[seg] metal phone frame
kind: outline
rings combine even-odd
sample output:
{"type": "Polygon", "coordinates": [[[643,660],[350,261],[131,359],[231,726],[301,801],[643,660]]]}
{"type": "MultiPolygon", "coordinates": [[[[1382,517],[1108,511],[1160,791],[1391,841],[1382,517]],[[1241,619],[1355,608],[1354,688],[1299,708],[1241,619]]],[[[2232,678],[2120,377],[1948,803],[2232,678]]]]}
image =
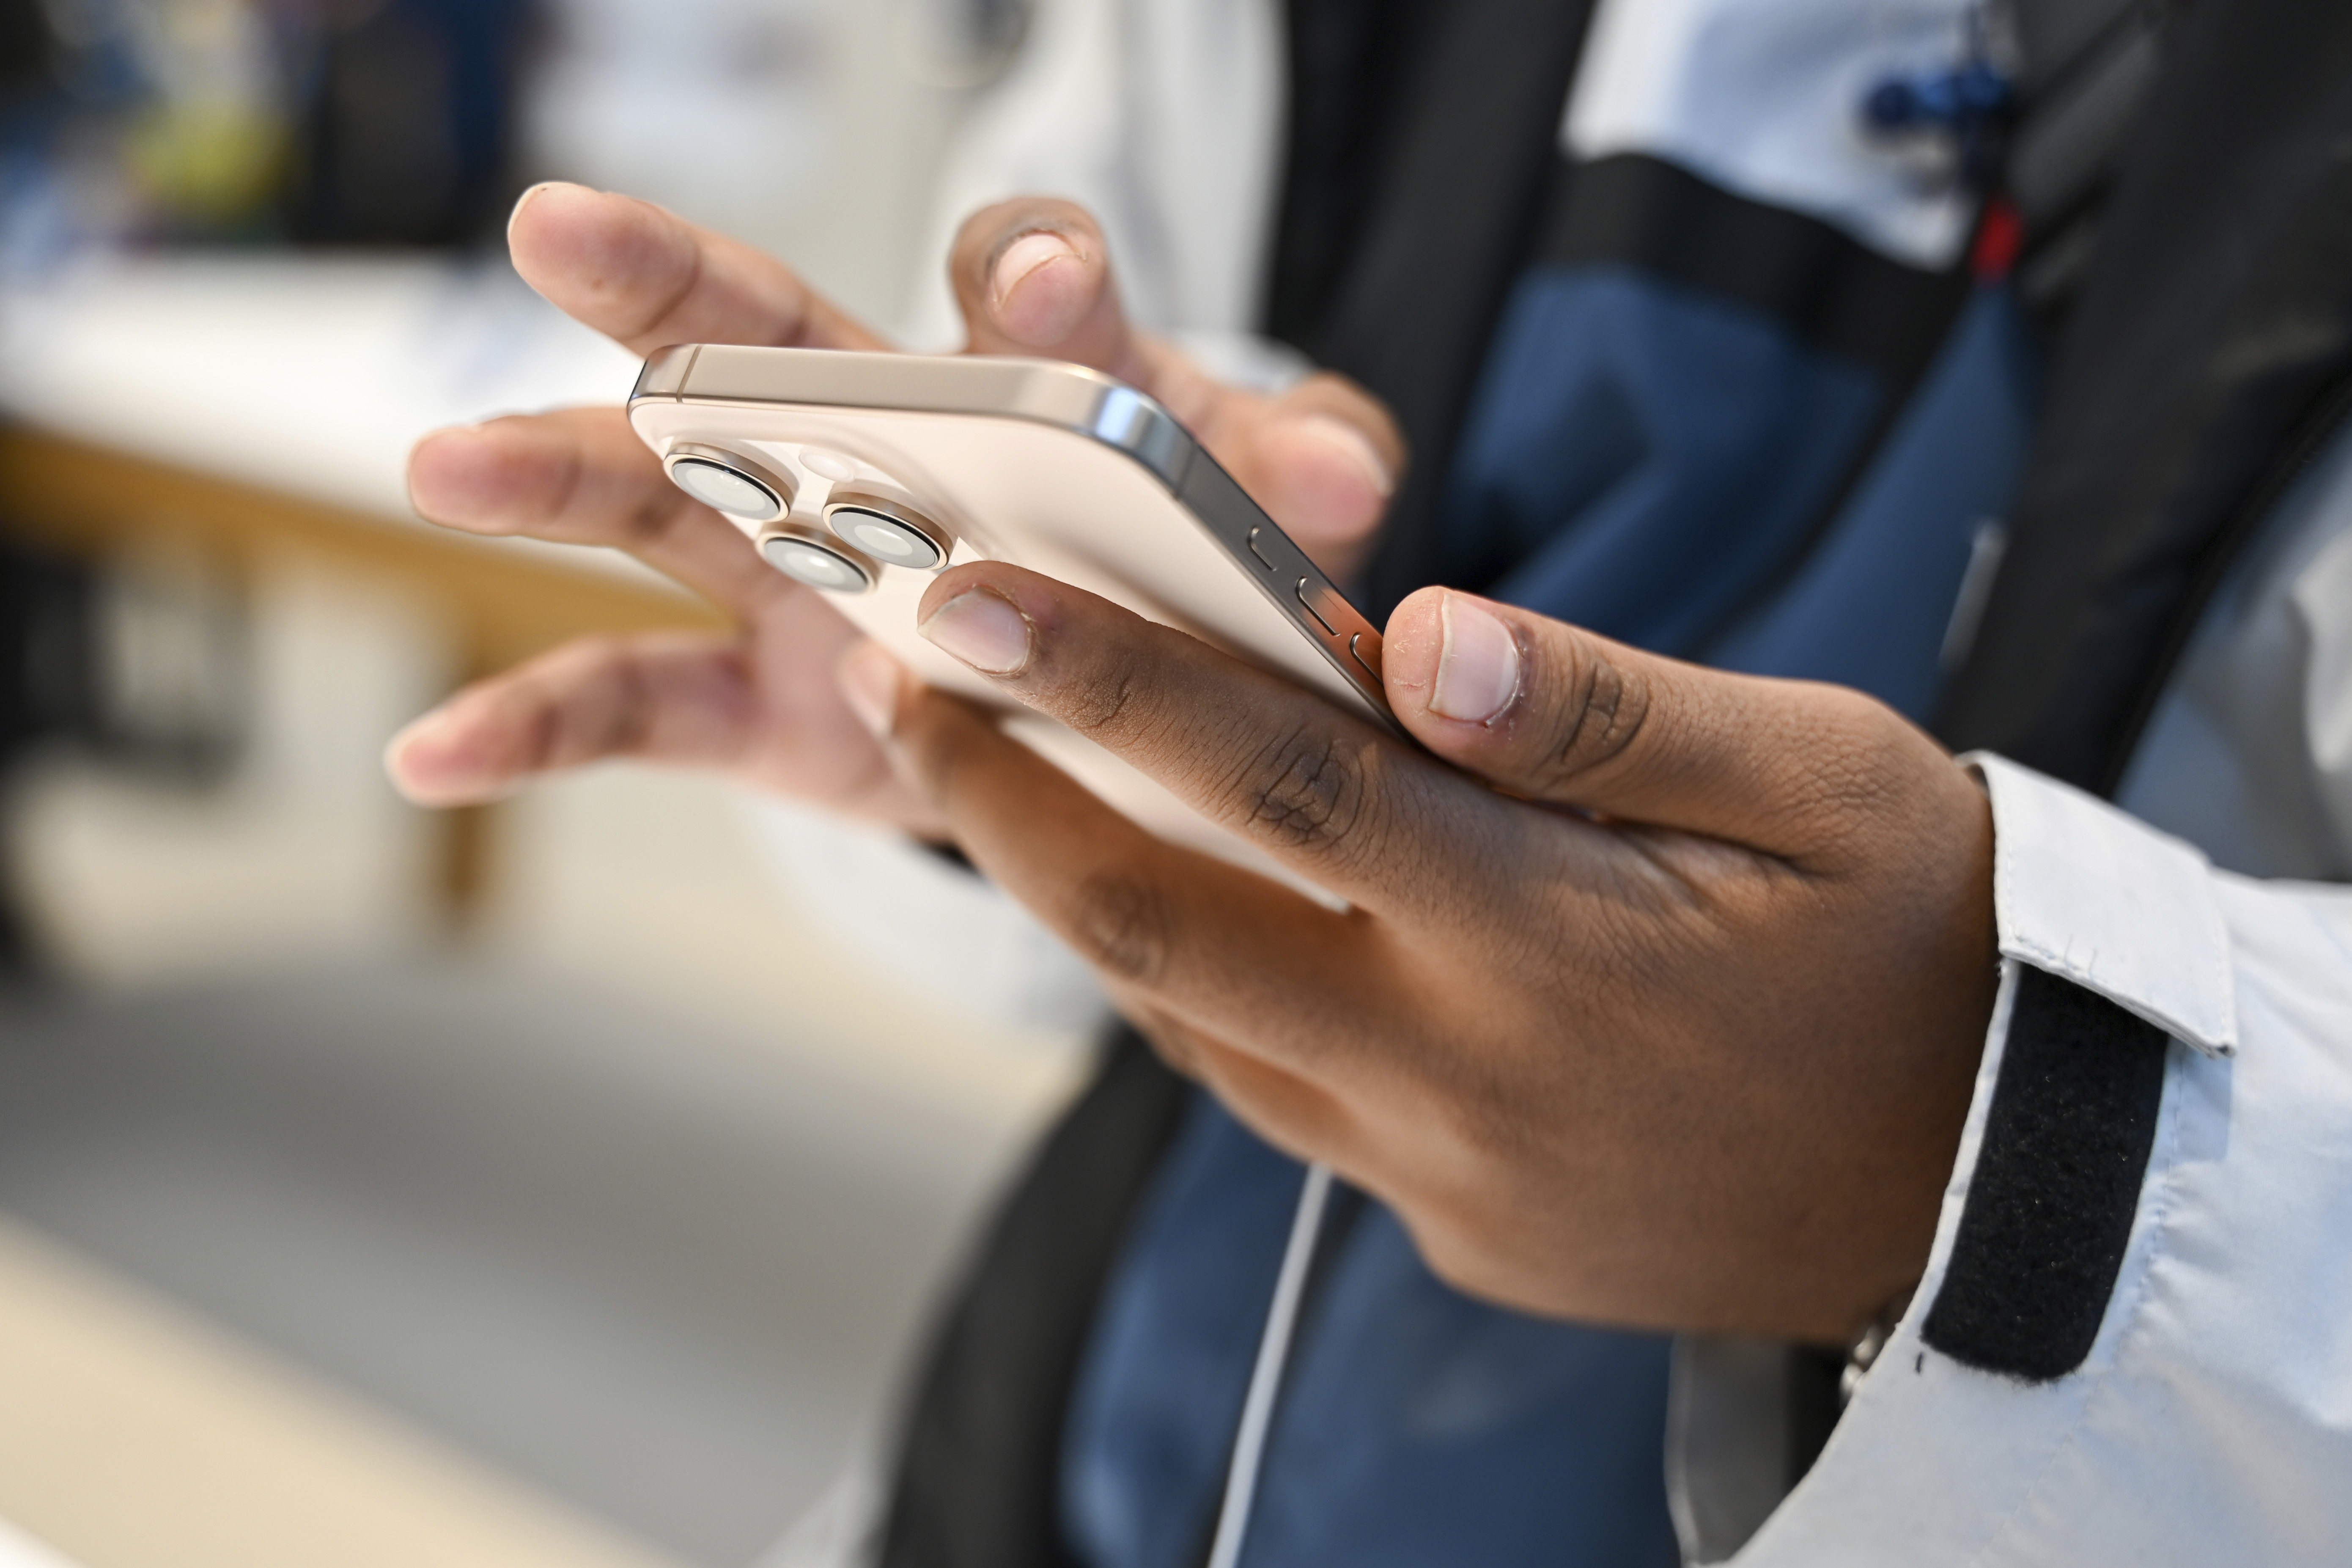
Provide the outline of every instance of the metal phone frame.
{"type": "Polygon", "coordinates": [[[646,360],[628,401],[631,408],[645,401],[851,408],[1022,419],[1090,437],[1145,468],[1307,637],[1390,729],[1400,734],[1384,696],[1380,632],[1160,404],[1115,379],[1082,366],[1047,360],[973,356],[938,356],[684,344],[658,351],[646,360]]]}

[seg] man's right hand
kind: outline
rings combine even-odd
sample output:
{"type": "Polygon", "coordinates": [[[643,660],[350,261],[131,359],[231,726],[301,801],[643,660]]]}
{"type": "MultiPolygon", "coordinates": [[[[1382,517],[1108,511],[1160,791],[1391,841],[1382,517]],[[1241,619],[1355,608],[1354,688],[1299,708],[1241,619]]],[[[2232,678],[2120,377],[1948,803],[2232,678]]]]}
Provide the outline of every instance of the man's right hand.
{"type": "MultiPolygon", "coordinates": [[[[388,765],[404,793],[427,805],[459,805],[499,797],[534,776],[617,756],[719,770],[755,784],[930,835],[942,826],[898,780],[839,696],[832,668],[858,635],[825,601],[768,567],[733,524],[677,490],[617,407],[509,417],[426,436],[410,458],[411,498],[427,520],[457,530],[621,548],[712,600],[734,620],[736,632],[588,638],[473,686],[410,726],[391,745],[388,765]]],[[[1343,577],[1371,541],[1405,454],[1386,412],[1352,383],[1320,374],[1276,397],[1216,384],[1171,346],[1131,330],[1122,314],[1100,230],[1069,203],[1027,199],[987,208],[965,223],[949,264],[973,353],[1045,355],[1097,367],[1160,398],[1326,568],[1343,577]]],[[[685,341],[874,351],[889,345],[819,298],[777,260],[632,198],[554,184],[527,192],[509,222],[509,247],[520,276],[557,306],[641,354],[685,341]]]]}

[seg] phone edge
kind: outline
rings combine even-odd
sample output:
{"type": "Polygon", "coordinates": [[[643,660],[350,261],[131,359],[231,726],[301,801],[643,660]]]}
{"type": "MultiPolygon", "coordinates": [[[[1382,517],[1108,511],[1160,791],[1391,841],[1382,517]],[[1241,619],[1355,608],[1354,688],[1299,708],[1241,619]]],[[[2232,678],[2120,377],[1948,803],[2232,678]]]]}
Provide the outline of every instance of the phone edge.
{"type": "Polygon", "coordinates": [[[645,363],[626,405],[632,410],[642,402],[827,406],[1021,419],[1089,437],[1144,467],[1319,651],[1391,733],[1404,736],[1385,698],[1380,631],[1158,401],[1103,374],[1063,362],[1021,358],[920,356],[728,345],[680,344],[655,352],[645,363]],[[782,396],[774,379],[757,373],[778,363],[779,355],[820,384],[797,383],[782,396]]]}

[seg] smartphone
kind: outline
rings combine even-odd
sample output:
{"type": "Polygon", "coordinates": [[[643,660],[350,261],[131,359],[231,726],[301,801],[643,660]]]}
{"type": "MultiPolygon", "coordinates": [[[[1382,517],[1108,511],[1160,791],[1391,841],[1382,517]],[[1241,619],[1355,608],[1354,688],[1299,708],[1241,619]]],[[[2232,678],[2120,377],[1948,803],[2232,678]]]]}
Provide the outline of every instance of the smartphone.
{"type": "Polygon", "coordinates": [[[1381,635],[1162,406],[1114,379],[1075,364],[1026,359],[907,355],[718,345],[676,345],[647,360],[628,404],[631,423],[680,487],[737,523],[774,567],[828,595],[842,613],[927,681],[1001,711],[1007,731],[1151,832],[1305,887],[1252,845],[1202,817],[1157,784],[1073,731],[1007,702],[990,684],[919,637],[916,608],[935,573],[971,560],[1008,561],[1095,594],[1318,694],[1364,721],[1399,734],[1383,697],[1381,635]]]}

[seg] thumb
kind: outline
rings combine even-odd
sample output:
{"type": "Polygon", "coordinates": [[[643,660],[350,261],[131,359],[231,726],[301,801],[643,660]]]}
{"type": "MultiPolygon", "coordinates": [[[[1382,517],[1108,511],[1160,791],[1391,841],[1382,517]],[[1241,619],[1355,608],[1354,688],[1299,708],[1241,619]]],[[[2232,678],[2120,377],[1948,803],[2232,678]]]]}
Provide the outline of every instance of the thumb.
{"type": "Polygon", "coordinates": [[[1431,751],[1513,795],[1635,822],[1696,832],[1801,863],[1843,857],[1859,806],[1869,815],[1916,787],[1946,787],[1958,772],[1941,748],[1885,706],[1856,691],[1823,684],[1727,674],[1643,652],[1562,623],[1456,591],[1428,588],[1407,598],[1390,618],[1384,639],[1385,687],[1397,719],[1431,751]]]}

